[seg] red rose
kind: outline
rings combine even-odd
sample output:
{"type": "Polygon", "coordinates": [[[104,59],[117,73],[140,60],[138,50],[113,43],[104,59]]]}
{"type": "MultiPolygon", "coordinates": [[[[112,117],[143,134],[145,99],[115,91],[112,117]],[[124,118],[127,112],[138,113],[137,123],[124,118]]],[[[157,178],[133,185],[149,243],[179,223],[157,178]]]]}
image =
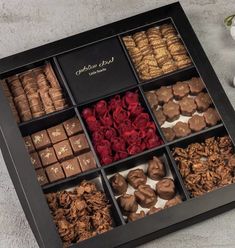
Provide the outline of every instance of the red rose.
{"type": "Polygon", "coordinates": [[[121,106],[122,106],[122,102],[120,96],[121,95],[117,95],[113,97],[112,98],[109,103],[109,109],[114,111],[115,109],[121,106]]]}
{"type": "Polygon", "coordinates": [[[104,156],[111,156],[112,152],[111,149],[111,145],[109,141],[107,140],[102,140],[96,145],[96,149],[99,154],[103,157],[104,156]]]}
{"type": "Polygon", "coordinates": [[[120,159],[124,159],[124,158],[128,157],[128,153],[125,151],[121,151],[117,152],[117,153],[120,159]]]}
{"type": "Polygon", "coordinates": [[[137,131],[133,129],[130,131],[124,131],[122,136],[129,145],[131,144],[138,143],[136,142],[140,141],[139,131],[138,133],[137,131]]]}
{"type": "Polygon", "coordinates": [[[142,150],[141,151],[141,146],[140,146],[136,144],[133,144],[131,145],[127,148],[128,154],[133,155],[141,152],[142,150]]]}
{"type": "Polygon", "coordinates": [[[126,104],[129,105],[133,103],[138,103],[139,101],[139,97],[138,93],[134,92],[127,91],[129,92],[126,92],[122,100],[123,100],[123,106],[126,106],[126,104]]]}
{"type": "Polygon", "coordinates": [[[150,138],[156,135],[156,129],[151,127],[147,127],[145,130],[146,137],[149,138],[150,138]]]}
{"type": "Polygon", "coordinates": [[[112,126],[113,122],[112,118],[108,111],[101,117],[100,118],[101,123],[105,126],[112,126]]]}
{"type": "Polygon", "coordinates": [[[147,148],[150,149],[158,146],[162,144],[162,142],[158,136],[156,135],[154,136],[153,136],[150,138],[145,140],[147,148]]]}
{"type": "Polygon", "coordinates": [[[131,115],[135,117],[136,116],[142,113],[143,112],[143,108],[140,103],[134,103],[136,102],[132,103],[128,106],[128,111],[130,111],[131,115]]]}
{"type": "Polygon", "coordinates": [[[112,144],[112,150],[117,152],[121,151],[125,151],[126,147],[126,145],[124,139],[120,137],[115,137],[111,140],[112,144]]]}
{"type": "Polygon", "coordinates": [[[104,134],[100,131],[96,131],[92,133],[92,138],[94,143],[97,143],[104,139],[104,134]]]}
{"type": "Polygon", "coordinates": [[[94,131],[99,130],[100,126],[100,124],[94,116],[88,116],[86,120],[88,126],[91,131],[94,131]]]}
{"type": "Polygon", "coordinates": [[[123,133],[123,132],[127,131],[131,131],[133,129],[131,121],[128,119],[126,120],[123,121],[123,122],[116,124],[118,123],[114,123],[114,127],[117,129],[121,136],[123,133]]]}
{"type": "Polygon", "coordinates": [[[122,108],[123,107],[120,107],[116,108],[113,112],[113,118],[116,123],[120,123],[128,119],[129,117],[129,113],[122,108]]]}
{"type": "Polygon", "coordinates": [[[90,108],[85,108],[84,110],[83,108],[82,115],[86,120],[90,115],[91,117],[93,114],[92,109],[90,108]]]}
{"type": "Polygon", "coordinates": [[[117,136],[117,133],[115,129],[111,127],[103,127],[102,130],[106,139],[109,140],[113,139],[112,138],[117,136]]]}
{"type": "Polygon", "coordinates": [[[113,157],[113,161],[117,161],[121,159],[120,158],[118,153],[116,153],[113,157]]]}
{"type": "Polygon", "coordinates": [[[96,113],[99,115],[97,116],[103,116],[106,112],[107,114],[108,109],[107,108],[107,104],[105,100],[100,100],[100,101],[96,103],[94,108],[96,113]]]}
{"type": "Polygon", "coordinates": [[[111,164],[113,162],[113,158],[110,156],[103,156],[101,159],[101,164],[104,165],[111,164]]]}
{"type": "Polygon", "coordinates": [[[149,121],[149,114],[145,113],[142,113],[136,117],[133,123],[133,126],[138,129],[144,129],[147,125],[149,121]]]}

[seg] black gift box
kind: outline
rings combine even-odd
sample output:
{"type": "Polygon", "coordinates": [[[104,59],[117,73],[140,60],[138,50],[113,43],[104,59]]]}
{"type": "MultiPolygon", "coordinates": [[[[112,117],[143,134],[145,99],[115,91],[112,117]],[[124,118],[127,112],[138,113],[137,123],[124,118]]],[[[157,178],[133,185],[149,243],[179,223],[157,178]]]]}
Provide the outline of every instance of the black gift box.
{"type": "Polygon", "coordinates": [[[44,194],[75,186],[84,179],[89,180],[96,180],[105,193],[111,205],[112,217],[114,221],[114,228],[110,231],[73,245],[70,247],[133,247],[171,232],[203,220],[235,207],[235,185],[232,184],[192,199],[184,184],[171,151],[175,146],[184,147],[191,143],[203,141],[206,137],[221,136],[228,133],[233,143],[235,142],[235,131],[234,127],[235,113],[214,72],[180,4],[175,3],[89,31],[8,57],[0,59],[0,79],[17,74],[41,65],[47,61],[51,63],[62,88],[69,101],[69,108],[24,122],[17,125],[13,117],[7,99],[0,89],[0,107],[1,147],[8,170],[29,223],[40,247],[62,247],[62,243],[51,215],[44,194]],[[81,116],[83,107],[102,99],[129,90],[138,90],[141,96],[143,104],[155,122],[159,133],[165,142],[164,144],[102,167],[96,154],[97,168],[63,180],[41,187],[37,181],[36,175],[24,145],[22,137],[60,123],[74,116],[79,118],[93,153],[95,153],[90,134],[84,121],[81,116]],[[145,97],[144,92],[162,86],[188,79],[195,76],[200,76],[203,80],[217,110],[221,117],[221,123],[217,125],[171,142],[166,142],[159,125],[145,97]],[[163,156],[170,169],[183,202],[173,207],[131,223],[126,223],[123,217],[108,180],[112,173],[130,168],[151,158],[154,155],[163,156]],[[192,65],[147,81],[142,82],[140,79],[122,39],[126,35],[152,27],[169,22],[173,23],[181,37],[193,62],[192,65]]]}

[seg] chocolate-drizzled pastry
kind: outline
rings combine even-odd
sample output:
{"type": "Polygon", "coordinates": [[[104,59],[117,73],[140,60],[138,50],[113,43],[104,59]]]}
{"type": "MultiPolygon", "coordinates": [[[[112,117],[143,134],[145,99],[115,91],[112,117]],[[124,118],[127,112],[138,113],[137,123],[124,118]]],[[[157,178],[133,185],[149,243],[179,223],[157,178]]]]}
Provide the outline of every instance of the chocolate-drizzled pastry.
{"type": "Polygon", "coordinates": [[[163,199],[168,200],[172,199],[175,195],[176,192],[175,185],[173,180],[169,178],[167,178],[160,180],[156,185],[156,192],[158,193],[159,197],[163,199]]]}
{"type": "Polygon", "coordinates": [[[130,213],[128,216],[128,221],[135,221],[144,217],[145,217],[145,213],[142,209],[140,212],[141,213],[130,213]]]}
{"type": "Polygon", "coordinates": [[[168,208],[176,205],[182,202],[182,201],[179,195],[178,195],[173,198],[167,201],[164,207],[164,208],[168,208]]]}
{"type": "Polygon", "coordinates": [[[197,106],[197,110],[200,112],[206,111],[212,103],[212,101],[208,93],[204,93],[202,92],[198,94],[195,98],[195,102],[197,106]]]}
{"type": "Polygon", "coordinates": [[[187,82],[178,82],[172,86],[173,93],[175,97],[175,99],[179,100],[188,95],[189,93],[189,87],[187,82]]]}
{"type": "Polygon", "coordinates": [[[162,86],[161,88],[156,91],[157,99],[158,97],[159,104],[163,104],[168,102],[173,99],[173,97],[172,88],[170,87],[162,86]]]}
{"type": "Polygon", "coordinates": [[[161,160],[157,157],[154,156],[153,159],[148,161],[148,165],[147,172],[148,177],[152,179],[153,180],[159,180],[165,176],[166,174],[165,167],[161,160]]]}
{"type": "Polygon", "coordinates": [[[149,211],[148,210],[147,215],[151,215],[158,212],[162,210],[162,208],[157,208],[153,206],[154,207],[151,207],[149,211]]]}
{"type": "Polygon", "coordinates": [[[180,121],[179,122],[178,121],[174,127],[173,128],[174,131],[177,139],[178,138],[184,137],[190,134],[191,132],[190,127],[189,129],[188,123],[185,123],[180,121]]]}
{"type": "Polygon", "coordinates": [[[190,93],[193,95],[199,94],[205,87],[205,86],[201,78],[199,77],[193,77],[192,79],[188,81],[188,84],[190,89],[190,93]]]}
{"type": "Polygon", "coordinates": [[[203,116],[195,115],[193,115],[189,120],[188,122],[189,126],[192,131],[197,132],[203,130],[206,126],[205,120],[203,116]]]}
{"type": "Polygon", "coordinates": [[[123,214],[127,216],[131,213],[136,212],[138,208],[138,204],[137,203],[134,195],[125,194],[121,196],[117,199],[117,201],[119,204],[121,208],[123,214]]]}
{"type": "Polygon", "coordinates": [[[172,122],[176,120],[180,117],[180,109],[178,104],[172,101],[169,101],[169,102],[163,105],[163,112],[167,119],[167,121],[172,122]]]}
{"type": "Polygon", "coordinates": [[[115,195],[120,195],[126,193],[128,187],[127,183],[125,179],[121,174],[118,173],[116,174],[112,177],[109,180],[112,187],[113,191],[115,195]]]}
{"type": "Polygon", "coordinates": [[[158,102],[157,95],[156,96],[155,91],[149,91],[145,93],[145,95],[152,109],[153,108],[158,106],[158,102]]]}
{"type": "Polygon", "coordinates": [[[160,109],[156,110],[154,109],[153,111],[154,115],[156,118],[160,126],[162,126],[166,120],[166,116],[164,115],[162,110],[160,109]]]}
{"type": "Polygon", "coordinates": [[[190,116],[196,111],[197,107],[195,103],[193,98],[185,97],[183,99],[179,101],[180,110],[182,115],[189,116],[190,116]]]}
{"type": "Polygon", "coordinates": [[[137,189],[140,185],[145,184],[147,180],[147,176],[145,175],[143,170],[141,169],[137,169],[129,171],[129,172],[127,176],[127,180],[130,185],[134,188],[137,189]]]}
{"type": "Polygon", "coordinates": [[[175,134],[174,130],[172,128],[168,127],[169,128],[163,128],[162,126],[162,131],[164,136],[168,142],[173,141],[174,140],[176,135],[175,134]]]}
{"type": "Polygon", "coordinates": [[[157,197],[153,189],[148,185],[140,185],[138,188],[138,190],[134,192],[135,197],[137,202],[138,202],[141,207],[146,208],[150,208],[150,207],[155,205],[157,201],[157,197]]]}
{"type": "Polygon", "coordinates": [[[203,115],[208,126],[213,126],[217,124],[220,120],[220,117],[217,111],[213,108],[209,108],[203,115]]]}

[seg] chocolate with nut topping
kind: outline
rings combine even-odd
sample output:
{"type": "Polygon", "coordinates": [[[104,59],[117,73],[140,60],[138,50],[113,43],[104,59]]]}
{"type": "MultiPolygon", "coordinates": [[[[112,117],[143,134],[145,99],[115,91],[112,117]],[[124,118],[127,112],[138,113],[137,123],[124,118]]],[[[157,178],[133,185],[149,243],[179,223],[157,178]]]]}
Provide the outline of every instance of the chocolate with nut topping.
{"type": "Polygon", "coordinates": [[[181,114],[186,116],[190,116],[196,111],[197,107],[193,98],[185,97],[183,99],[179,101],[180,108],[181,114]]]}
{"type": "Polygon", "coordinates": [[[176,138],[181,138],[186,136],[190,134],[191,132],[190,127],[189,129],[188,123],[186,123],[179,121],[179,123],[178,121],[174,127],[173,128],[174,133],[175,131],[176,138]]]}
{"type": "Polygon", "coordinates": [[[193,115],[189,120],[188,123],[190,128],[193,132],[197,132],[202,130],[206,127],[206,123],[204,117],[202,116],[197,115],[193,115]]]}

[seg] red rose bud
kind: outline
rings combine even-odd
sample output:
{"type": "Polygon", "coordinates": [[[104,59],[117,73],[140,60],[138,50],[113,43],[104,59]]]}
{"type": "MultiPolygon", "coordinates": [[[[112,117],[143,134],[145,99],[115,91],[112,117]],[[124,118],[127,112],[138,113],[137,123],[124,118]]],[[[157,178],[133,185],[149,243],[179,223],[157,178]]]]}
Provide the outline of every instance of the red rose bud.
{"type": "Polygon", "coordinates": [[[101,123],[105,126],[112,126],[113,122],[112,118],[108,111],[101,117],[100,118],[101,123]]]}
{"type": "Polygon", "coordinates": [[[120,151],[117,153],[120,159],[124,159],[124,158],[128,157],[128,153],[124,151],[120,151]]]}
{"type": "Polygon", "coordinates": [[[123,133],[123,137],[128,144],[132,144],[137,143],[140,139],[139,134],[140,133],[132,129],[131,131],[124,131],[123,133]]]}
{"type": "Polygon", "coordinates": [[[122,135],[124,131],[131,131],[133,129],[131,121],[128,119],[126,120],[123,121],[123,122],[116,124],[118,123],[114,123],[114,127],[117,129],[120,134],[121,135],[122,135]]]}
{"type": "Polygon", "coordinates": [[[113,161],[117,161],[120,160],[119,154],[117,153],[116,153],[113,158],[113,161]]]}
{"type": "Polygon", "coordinates": [[[126,145],[124,139],[120,137],[114,137],[114,139],[113,137],[111,141],[112,143],[112,150],[116,151],[117,152],[121,151],[125,151],[126,147],[126,145]]]}
{"type": "Polygon", "coordinates": [[[149,138],[150,138],[156,135],[156,130],[150,127],[147,127],[145,130],[146,137],[149,138]]]}
{"type": "Polygon", "coordinates": [[[105,140],[101,140],[96,146],[96,149],[98,153],[102,156],[111,156],[112,152],[111,149],[111,145],[109,141],[105,140]]]}
{"type": "Polygon", "coordinates": [[[111,140],[112,138],[117,136],[117,133],[115,129],[111,127],[108,127],[103,129],[104,135],[106,139],[111,140]]]}
{"type": "Polygon", "coordinates": [[[95,131],[94,133],[93,131],[92,138],[95,143],[97,143],[101,142],[104,138],[104,136],[102,132],[100,131],[95,131]]]}
{"type": "Polygon", "coordinates": [[[110,156],[104,156],[103,158],[102,156],[101,163],[103,165],[111,164],[113,162],[113,158],[110,156]]]}
{"type": "Polygon", "coordinates": [[[85,108],[84,110],[83,108],[82,115],[86,120],[90,115],[91,117],[93,114],[92,109],[90,108],[85,108]]]}
{"type": "Polygon", "coordinates": [[[129,113],[122,108],[123,107],[120,107],[116,108],[113,112],[113,118],[116,123],[120,123],[128,119],[129,117],[129,113]]]}
{"type": "Polygon", "coordinates": [[[142,113],[143,112],[143,108],[141,107],[140,103],[131,103],[128,107],[128,111],[130,111],[131,115],[135,117],[136,116],[142,113]]]}
{"type": "Polygon", "coordinates": [[[100,116],[103,116],[106,112],[107,114],[108,109],[107,108],[107,104],[105,100],[99,100],[101,101],[97,102],[94,108],[95,108],[95,112],[100,116]]]}
{"type": "Polygon", "coordinates": [[[109,105],[109,109],[114,111],[116,108],[122,106],[122,102],[120,96],[121,95],[117,95],[115,96],[110,100],[109,105]]]}
{"type": "Polygon", "coordinates": [[[125,107],[125,102],[128,106],[129,105],[133,103],[137,103],[139,102],[139,98],[138,93],[134,92],[129,92],[131,91],[127,92],[126,92],[125,96],[123,98],[124,103],[123,103],[125,107]]]}
{"type": "Polygon", "coordinates": [[[158,136],[154,135],[156,136],[153,136],[150,138],[146,140],[146,145],[148,149],[154,148],[155,147],[161,145],[161,141],[158,136]]]}
{"type": "Polygon", "coordinates": [[[100,124],[94,116],[91,116],[87,117],[86,121],[88,126],[91,131],[95,131],[99,130],[100,126],[100,124]]]}
{"type": "Polygon", "coordinates": [[[134,123],[133,121],[133,126],[138,129],[142,129],[146,128],[147,125],[149,121],[149,115],[146,113],[142,113],[136,117],[134,123]]]}
{"type": "Polygon", "coordinates": [[[131,145],[127,148],[128,154],[133,155],[141,152],[142,151],[140,146],[138,145],[134,144],[132,145],[131,145]]]}

